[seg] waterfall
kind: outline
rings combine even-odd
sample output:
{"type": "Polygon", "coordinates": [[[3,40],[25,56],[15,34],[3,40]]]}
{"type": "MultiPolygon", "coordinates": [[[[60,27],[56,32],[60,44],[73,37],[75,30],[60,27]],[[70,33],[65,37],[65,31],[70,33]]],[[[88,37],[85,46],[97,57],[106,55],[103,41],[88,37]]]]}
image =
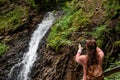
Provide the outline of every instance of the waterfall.
{"type": "Polygon", "coordinates": [[[52,25],[55,19],[55,16],[54,18],[53,13],[49,12],[47,13],[46,13],[44,17],[42,22],[39,24],[38,23],[38,28],[34,31],[30,40],[29,45],[28,51],[25,53],[24,54],[22,61],[17,64],[14,65],[11,69],[8,75],[8,76],[7,80],[30,80],[29,76],[28,75],[30,72],[33,65],[36,60],[37,54],[37,50],[40,42],[46,33],[52,25]],[[18,69],[16,68],[21,68],[17,73],[16,71],[18,71],[14,69],[18,69]],[[18,74],[16,75],[12,75],[16,73],[15,72],[18,74]]]}

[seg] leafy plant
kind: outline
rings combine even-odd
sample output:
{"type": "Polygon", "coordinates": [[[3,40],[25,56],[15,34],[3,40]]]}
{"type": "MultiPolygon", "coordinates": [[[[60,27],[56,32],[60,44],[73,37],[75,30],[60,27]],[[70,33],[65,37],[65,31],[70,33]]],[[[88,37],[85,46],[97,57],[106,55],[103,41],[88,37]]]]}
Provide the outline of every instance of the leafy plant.
{"type": "Polygon", "coordinates": [[[106,32],[107,31],[106,26],[107,25],[102,25],[100,26],[95,28],[95,31],[92,32],[93,37],[97,39],[97,45],[100,47],[102,47],[104,40],[105,37],[104,32],[106,32]]]}
{"type": "Polygon", "coordinates": [[[0,55],[4,54],[8,49],[9,47],[1,43],[0,44],[0,55]]]}

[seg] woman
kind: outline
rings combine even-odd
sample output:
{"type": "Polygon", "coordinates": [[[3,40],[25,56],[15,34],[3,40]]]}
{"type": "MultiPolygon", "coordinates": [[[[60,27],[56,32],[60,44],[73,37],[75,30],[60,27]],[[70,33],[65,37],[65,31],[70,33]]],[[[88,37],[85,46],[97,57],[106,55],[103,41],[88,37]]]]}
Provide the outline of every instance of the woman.
{"type": "MultiPolygon", "coordinates": [[[[102,66],[104,55],[103,51],[98,47],[97,46],[96,41],[93,39],[89,40],[86,40],[86,46],[87,54],[85,55],[81,55],[83,47],[82,49],[81,45],[79,45],[79,48],[77,53],[75,57],[75,61],[82,65],[83,69],[83,80],[99,80],[97,79],[91,79],[93,78],[89,76],[89,70],[90,66],[95,64],[100,66],[102,70],[102,66]]],[[[102,79],[98,79],[100,80],[104,80],[103,77],[102,79]]]]}

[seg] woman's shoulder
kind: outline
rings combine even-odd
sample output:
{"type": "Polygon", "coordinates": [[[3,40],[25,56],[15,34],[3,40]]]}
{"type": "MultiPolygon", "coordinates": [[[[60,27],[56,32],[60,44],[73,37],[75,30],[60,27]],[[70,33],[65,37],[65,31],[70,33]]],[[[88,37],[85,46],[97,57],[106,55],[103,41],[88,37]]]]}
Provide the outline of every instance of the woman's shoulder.
{"type": "Polygon", "coordinates": [[[97,52],[103,52],[101,48],[97,47],[97,52]]]}
{"type": "Polygon", "coordinates": [[[87,60],[87,55],[81,55],[80,57],[80,61],[82,64],[86,64],[87,60]]]}
{"type": "Polygon", "coordinates": [[[100,56],[104,57],[102,56],[104,56],[104,52],[102,51],[103,50],[98,47],[97,48],[97,52],[99,55],[100,56]]]}
{"type": "Polygon", "coordinates": [[[81,55],[80,58],[84,60],[88,59],[87,58],[87,55],[81,55]]]}

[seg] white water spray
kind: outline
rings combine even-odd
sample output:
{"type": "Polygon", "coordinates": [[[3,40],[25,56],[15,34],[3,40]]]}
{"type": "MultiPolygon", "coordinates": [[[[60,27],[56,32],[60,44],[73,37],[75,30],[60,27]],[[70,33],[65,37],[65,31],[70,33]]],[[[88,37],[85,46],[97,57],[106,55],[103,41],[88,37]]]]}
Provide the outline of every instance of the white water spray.
{"type": "Polygon", "coordinates": [[[48,12],[41,23],[39,24],[37,29],[36,29],[32,35],[29,45],[29,47],[28,52],[24,53],[24,56],[22,61],[14,66],[13,67],[8,75],[8,78],[11,78],[12,73],[15,67],[19,66],[21,63],[23,66],[23,67],[19,74],[18,73],[17,79],[13,79],[16,80],[30,80],[29,76],[28,78],[28,74],[29,74],[34,63],[36,59],[37,55],[37,50],[40,42],[46,33],[52,25],[55,19],[53,16],[54,15],[50,12],[48,12]]]}

